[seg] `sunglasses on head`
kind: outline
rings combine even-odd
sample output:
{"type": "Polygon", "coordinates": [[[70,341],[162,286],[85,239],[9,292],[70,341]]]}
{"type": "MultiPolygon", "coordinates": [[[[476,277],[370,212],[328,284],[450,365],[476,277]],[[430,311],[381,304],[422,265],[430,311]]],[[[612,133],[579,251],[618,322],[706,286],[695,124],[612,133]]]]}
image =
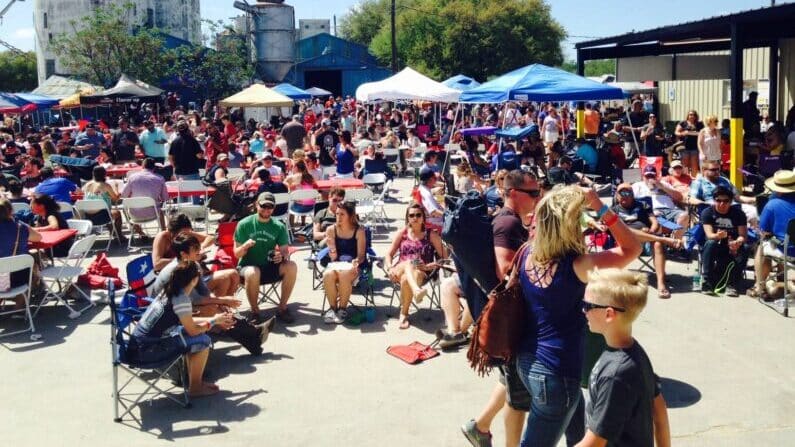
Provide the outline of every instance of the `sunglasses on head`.
{"type": "Polygon", "coordinates": [[[633,195],[633,191],[629,190],[620,190],[618,194],[623,197],[632,197],[633,195]]]}
{"type": "Polygon", "coordinates": [[[521,192],[535,198],[539,197],[541,193],[541,191],[537,189],[530,189],[514,188],[510,188],[513,190],[521,192]]]}
{"type": "Polygon", "coordinates": [[[582,301],[582,309],[584,313],[586,313],[594,309],[604,309],[611,308],[615,311],[620,312],[625,312],[626,310],[625,308],[609,305],[603,305],[587,301],[582,301]]]}

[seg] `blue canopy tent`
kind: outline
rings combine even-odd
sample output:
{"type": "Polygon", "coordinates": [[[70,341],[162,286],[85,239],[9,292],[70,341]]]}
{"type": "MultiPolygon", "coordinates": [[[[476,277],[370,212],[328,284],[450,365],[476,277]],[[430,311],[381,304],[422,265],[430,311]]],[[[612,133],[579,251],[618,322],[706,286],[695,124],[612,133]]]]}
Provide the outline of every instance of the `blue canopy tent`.
{"type": "Polygon", "coordinates": [[[522,101],[577,101],[600,100],[620,100],[624,99],[624,93],[620,88],[602,84],[563,70],[546,66],[541,64],[534,64],[517,69],[463,93],[460,98],[461,103],[500,103],[513,100],[522,101]]]}
{"type": "Polygon", "coordinates": [[[516,127],[505,129],[500,129],[495,132],[495,135],[500,138],[510,139],[515,140],[520,140],[528,136],[531,132],[535,131],[538,132],[538,126],[534,124],[528,126],[522,127],[516,127]]]}
{"type": "Polygon", "coordinates": [[[23,100],[34,104],[40,109],[48,109],[55,106],[59,105],[59,99],[53,98],[46,96],[29,93],[18,93],[14,95],[23,100]]]}
{"type": "Polygon", "coordinates": [[[311,99],[312,95],[306,91],[292,85],[288,83],[283,83],[271,88],[275,91],[294,100],[311,99]]]}
{"type": "Polygon", "coordinates": [[[467,91],[472,89],[481,85],[481,84],[472,78],[460,74],[452,77],[442,82],[445,86],[461,91],[467,91]]]}

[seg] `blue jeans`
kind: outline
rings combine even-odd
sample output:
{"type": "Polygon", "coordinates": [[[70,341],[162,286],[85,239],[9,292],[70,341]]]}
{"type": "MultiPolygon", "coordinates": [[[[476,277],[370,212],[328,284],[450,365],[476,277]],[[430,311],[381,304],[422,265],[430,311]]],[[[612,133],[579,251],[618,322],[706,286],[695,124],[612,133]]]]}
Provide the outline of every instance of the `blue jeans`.
{"type": "Polygon", "coordinates": [[[580,381],[578,377],[564,377],[554,374],[531,354],[523,353],[517,357],[517,368],[522,381],[529,391],[532,398],[531,405],[521,443],[521,447],[555,447],[566,429],[581,399],[580,381]]]}

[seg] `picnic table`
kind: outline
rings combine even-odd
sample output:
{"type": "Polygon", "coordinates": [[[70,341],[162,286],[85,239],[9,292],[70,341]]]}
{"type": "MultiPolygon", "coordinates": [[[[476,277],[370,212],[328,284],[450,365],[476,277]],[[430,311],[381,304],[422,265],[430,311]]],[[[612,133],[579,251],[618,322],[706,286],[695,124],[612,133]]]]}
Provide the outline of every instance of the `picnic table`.
{"type": "Polygon", "coordinates": [[[355,189],[364,188],[364,183],[362,180],[354,178],[347,178],[345,179],[336,179],[320,180],[316,181],[318,191],[328,191],[335,187],[346,189],[355,189]]]}
{"type": "Polygon", "coordinates": [[[44,231],[39,231],[42,237],[41,241],[35,242],[29,242],[29,248],[42,249],[50,249],[76,235],[78,231],[75,229],[60,229],[62,230],[44,231]]]}

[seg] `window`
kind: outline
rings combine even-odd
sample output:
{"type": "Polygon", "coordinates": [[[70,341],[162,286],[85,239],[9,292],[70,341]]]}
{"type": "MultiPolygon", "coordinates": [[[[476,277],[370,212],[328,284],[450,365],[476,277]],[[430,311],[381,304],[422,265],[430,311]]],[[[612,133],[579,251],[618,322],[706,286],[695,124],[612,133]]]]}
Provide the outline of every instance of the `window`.
{"type": "Polygon", "coordinates": [[[48,78],[55,73],[55,60],[53,59],[46,59],[45,62],[45,77],[48,78]]]}
{"type": "Polygon", "coordinates": [[[48,28],[48,15],[45,11],[45,13],[43,13],[43,27],[44,29],[48,28]]]}
{"type": "Polygon", "coordinates": [[[146,21],[145,25],[150,28],[154,26],[154,12],[153,8],[147,8],[146,13],[147,14],[146,21]]]}
{"type": "Polygon", "coordinates": [[[53,38],[53,34],[52,33],[48,33],[48,43],[52,43],[53,38]]]}

